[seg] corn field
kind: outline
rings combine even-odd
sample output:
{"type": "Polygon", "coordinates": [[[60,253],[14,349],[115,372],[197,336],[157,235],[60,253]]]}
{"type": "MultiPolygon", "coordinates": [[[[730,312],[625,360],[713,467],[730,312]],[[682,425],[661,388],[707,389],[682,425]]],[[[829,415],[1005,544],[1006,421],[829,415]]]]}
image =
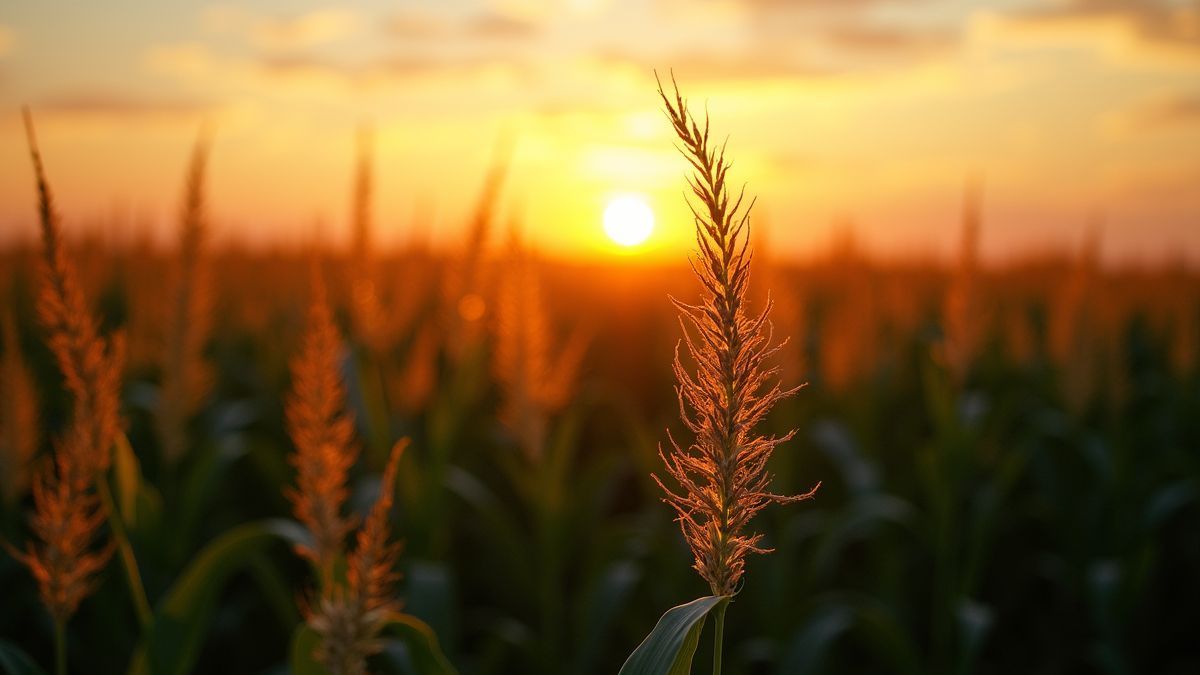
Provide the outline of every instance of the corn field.
{"type": "Polygon", "coordinates": [[[206,183],[213,138],[203,131],[180,175],[183,199],[171,247],[65,237],[54,202],[55,157],[39,154],[31,115],[28,237],[0,252],[0,488],[0,673],[433,673],[492,674],[711,673],[778,675],[829,673],[1200,673],[1200,276],[1185,264],[1135,268],[1100,265],[1098,232],[1073,251],[988,265],[978,259],[978,233],[991,226],[968,188],[958,254],[949,264],[869,255],[851,239],[799,263],[776,254],[765,236],[723,153],[669,83],[662,100],[690,165],[698,249],[669,264],[621,265],[553,259],[496,212],[508,170],[501,151],[481,185],[464,237],[452,248],[377,246],[372,199],[388,186],[372,173],[372,137],[363,133],[353,182],[352,246],[242,247],[212,242],[206,183]]]}

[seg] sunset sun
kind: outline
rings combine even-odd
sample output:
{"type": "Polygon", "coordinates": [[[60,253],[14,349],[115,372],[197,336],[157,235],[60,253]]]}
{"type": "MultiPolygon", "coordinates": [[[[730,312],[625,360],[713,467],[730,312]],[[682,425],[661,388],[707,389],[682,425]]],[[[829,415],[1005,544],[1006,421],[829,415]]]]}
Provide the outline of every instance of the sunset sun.
{"type": "Polygon", "coordinates": [[[654,214],[644,197],[637,195],[623,195],[611,199],[604,210],[603,219],[603,226],[610,239],[620,246],[629,247],[635,246],[645,241],[654,229],[654,214]]]}

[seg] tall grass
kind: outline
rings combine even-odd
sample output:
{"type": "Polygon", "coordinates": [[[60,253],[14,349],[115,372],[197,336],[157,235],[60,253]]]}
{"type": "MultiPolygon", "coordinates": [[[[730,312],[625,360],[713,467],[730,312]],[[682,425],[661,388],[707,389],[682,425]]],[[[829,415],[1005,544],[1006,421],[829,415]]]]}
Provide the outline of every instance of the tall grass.
{"type": "Polygon", "coordinates": [[[287,402],[288,427],[296,449],[290,460],[297,472],[296,487],[287,491],[295,516],[307,529],[313,541],[297,546],[298,552],[312,563],[318,578],[318,596],[305,604],[307,624],[322,637],[314,655],[335,675],[361,675],[366,672],[367,658],[381,650],[380,633],[400,607],[392,589],[399,576],[394,569],[400,546],[390,542],[388,522],[400,459],[407,440],[394,445],[383,476],[380,494],[356,537],[356,546],[348,551],[345,540],[358,523],[356,518],[345,514],[349,473],[358,458],[352,417],[346,411],[346,389],[339,372],[344,346],[332,318],[323,281],[314,266],[311,303],[301,351],[293,363],[293,391],[287,402]]]}
{"type": "Polygon", "coordinates": [[[182,460],[188,445],[187,422],[203,402],[211,387],[211,369],[204,359],[203,351],[208,340],[211,324],[212,299],[210,287],[207,244],[208,230],[204,191],[205,175],[209,149],[207,130],[202,130],[194,145],[188,168],[179,229],[179,239],[173,292],[167,309],[168,325],[163,362],[163,379],[159,408],[158,427],[166,461],[172,465],[182,460]]]}
{"type": "Polygon", "coordinates": [[[318,572],[319,586],[324,594],[333,586],[336,566],[343,549],[345,537],[354,526],[353,520],[343,514],[347,497],[348,473],[357,460],[359,452],[354,440],[354,421],[346,410],[346,389],[340,374],[344,346],[333,321],[321,275],[314,269],[310,304],[306,329],[300,353],[292,363],[292,390],[286,405],[288,431],[296,450],[289,459],[297,472],[297,489],[287,491],[296,519],[306,526],[312,536],[312,544],[300,548],[300,553],[311,560],[318,572]]]}
{"type": "MultiPolygon", "coordinates": [[[[66,257],[57,215],[35,137],[31,115],[24,110],[25,129],[36,176],[43,254],[38,310],[51,350],[73,401],[72,421],[64,434],[56,440],[53,461],[44,462],[33,483],[34,511],[30,524],[38,543],[28,542],[24,554],[13,552],[29,569],[37,581],[42,601],[54,620],[56,640],[56,667],[59,674],[66,673],[65,626],[83,599],[94,590],[96,575],[104,568],[114,549],[111,544],[97,550],[92,547],[112,511],[110,497],[102,510],[98,493],[108,496],[105,473],[111,461],[111,449],[121,427],[120,392],[123,357],[121,340],[107,341],[100,337],[96,320],[86,302],[71,261],[66,257]]],[[[137,573],[131,568],[129,577],[135,593],[144,597],[137,573]]]]}
{"type": "MultiPolygon", "coordinates": [[[[730,163],[725,159],[725,146],[711,146],[707,117],[702,128],[692,116],[676,85],[670,97],[660,85],[658,90],[683,154],[695,171],[688,180],[695,200],[688,203],[695,218],[698,252],[691,265],[705,292],[699,305],[672,299],[680,313],[687,355],[697,365],[695,374],[690,373],[677,347],[674,365],[681,416],[695,440],[684,448],[672,437],[670,454],[659,454],[679,489],[668,488],[657,476],[695,558],[694,566],[716,596],[731,598],[737,594],[748,554],[769,552],[758,545],[763,535],[747,531],[751,518],[770,503],[789,503],[812,498],[820,484],[804,494],[792,496],[771,493],[766,464],[775,448],[793,437],[794,430],[779,437],[757,435],[755,428],[777,402],[795,393],[799,387],[786,389],[772,381],[778,369],[767,364],[779,349],[772,344],[768,321],[770,302],[755,316],[745,306],[750,271],[749,212],[753,203],[744,203],[744,190],[731,200],[727,184],[730,163]]],[[[713,672],[721,673],[725,602],[717,606],[713,672]]]]}
{"type": "Polygon", "coordinates": [[[496,303],[496,334],[493,369],[503,392],[498,418],[518,440],[528,462],[537,463],[543,459],[550,416],[560,412],[569,403],[574,393],[579,366],[588,342],[581,332],[575,332],[566,345],[560,346],[552,339],[550,320],[543,299],[543,291],[538,273],[536,256],[521,243],[517,234],[513,232],[498,287],[496,303]]]}

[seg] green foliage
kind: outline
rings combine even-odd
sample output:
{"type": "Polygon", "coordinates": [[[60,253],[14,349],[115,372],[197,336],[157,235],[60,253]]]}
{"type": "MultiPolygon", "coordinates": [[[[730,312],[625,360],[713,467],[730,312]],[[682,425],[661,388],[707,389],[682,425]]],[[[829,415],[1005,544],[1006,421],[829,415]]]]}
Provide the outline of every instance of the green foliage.
{"type": "Polygon", "coordinates": [[[303,530],[293,521],[273,520],[242,525],[223,534],[204,548],[196,557],[158,603],[152,621],[134,657],[130,675],[181,675],[191,672],[213,610],[221,596],[226,580],[240,568],[247,565],[267,546],[281,541],[294,544],[304,539],[303,530]]]}
{"type": "Polygon", "coordinates": [[[620,670],[620,675],[690,675],[692,662],[706,618],[710,612],[729,602],[731,598],[719,596],[707,596],[670,609],[660,619],[648,636],[633,652],[620,670]]]}
{"type": "Polygon", "coordinates": [[[327,671],[316,658],[316,652],[320,644],[320,635],[307,625],[300,624],[293,633],[290,648],[289,669],[293,675],[327,675],[327,671]]]}
{"type": "Polygon", "coordinates": [[[426,624],[413,616],[405,614],[397,614],[391,618],[385,629],[385,634],[404,649],[402,660],[406,672],[412,675],[457,675],[457,671],[441,651],[434,631],[426,624]]]}
{"type": "MultiPolygon", "coordinates": [[[[1070,377],[1044,346],[1054,280],[1008,280],[992,291],[1032,326],[1031,349],[1018,360],[995,329],[969,373],[957,380],[935,358],[939,296],[936,274],[890,267],[841,269],[816,265],[781,276],[771,292],[804,292],[802,329],[787,328],[799,353],[786,366],[811,384],[764,421],[764,432],[801,431],[771,459],[776,493],[796,493],[824,481],[819,497],[798,507],[766,509],[753,523],[774,553],[749,558],[744,586],[727,621],[723,675],[811,675],[846,672],[962,674],[1036,670],[1051,672],[1200,672],[1200,654],[1190,627],[1200,624],[1196,570],[1200,563],[1200,371],[1173,365],[1163,328],[1141,317],[1154,309],[1140,306],[1093,337],[1114,345],[1085,405],[1066,401],[1070,377]],[[885,291],[910,299],[915,315],[902,324],[881,308],[874,328],[825,334],[829,317],[864,295],[885,291]],[[858,378],[838,386],[824,376],[833,346],[871,334],[876,348],[861,352],[858,378]],[[1009,281],[1038,285],[1038,297],[1007,290],[1009,281]]],[[[443,658],[465,675],[599,675],[617,672],[670,605],[704,592],[684,543],[647,474],[661,466],[654,447],[678,423],[669,362],[678,330],[663,299],[687,270],[606,269],[600,285],[574,267],[547,265],[545,291],[557,334],[591,319],[596,335],[574,403],[550,421],[545,462],[529,463],[494,414],[501,394],[489,371],[487,341],[459,361],[437,354],[432,397],[418,410],[401,410],[387,393],[411,340],[400,339],[377,374],[350,381],[363,443],[386,449],[399,434],[414,438],[399,481],[393,532],[404,542],[399,593],[407,613],[434,629],[443,658]]],[[[221,303],[254,302],[260,324],[250,328],[222,311],[207,354],[217,375],[210,399],[189,425],[189,453],[169,469],[156,458],[152,369],[131,371],[125,393],[128,438],[118,440],[109,483],[115,520],[105,533],[123,547],[67,627],[70,672],[216,672],[238,675],[283,671],[298,624],[297,596],[314,585],[310,569],[288,547],[304,534],[281,520],[290,508],[281,488],[293,482],[281,402],[303,305],[308,259],[280,257],[223,263],[246,277],[221,303]],[[124,554],[131,554],[151,612],[141,629],[124,554]]],[[[53,628],[26,568],[0,552],[0,670],[54,663],[53,628]]],[[[43,453],[70,411],[50,354],[41,348],[27,350],[47,424],[43,453]]],[[[396,629],[373,664],[382,673],[420,673],[419,653],[396,629]]],[[[353,472],[349,504],[362,515],[378,494],[378,458],[368,451],[353,472]]],[[[3,515],[3,539],[21,550],[27,537],[28,499],[3,515]]],[[[386,260],[404,293],[413,259],[386,260]]],[[[19,326],[36,326],[31,300],[15,302],[19,326]]],[[[346,362],[348,373],[381,366],[371,357],[346,362]]],[[[703,657],[692,670],[708,673],[703,657]]]]}
{"type": "Polygon", "coordinates": [[[28,655],[17,646],[6,641],[0,640],[0,675],[45,675],[45,671],[38,667],[28,655]]]}

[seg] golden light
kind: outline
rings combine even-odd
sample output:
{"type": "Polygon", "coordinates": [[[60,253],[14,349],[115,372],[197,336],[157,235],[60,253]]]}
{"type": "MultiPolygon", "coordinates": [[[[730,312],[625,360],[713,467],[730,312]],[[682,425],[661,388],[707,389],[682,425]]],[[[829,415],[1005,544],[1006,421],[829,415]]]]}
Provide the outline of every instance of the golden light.
{"type": "Polygon", "coordinates": [[[648,238],[654,229],[654,214],[644,197],[630,194],[616,197],[609,201],[603,213],[603,227],[611,240],[621,246],[630,247],[640,244],[648,238]]]}

